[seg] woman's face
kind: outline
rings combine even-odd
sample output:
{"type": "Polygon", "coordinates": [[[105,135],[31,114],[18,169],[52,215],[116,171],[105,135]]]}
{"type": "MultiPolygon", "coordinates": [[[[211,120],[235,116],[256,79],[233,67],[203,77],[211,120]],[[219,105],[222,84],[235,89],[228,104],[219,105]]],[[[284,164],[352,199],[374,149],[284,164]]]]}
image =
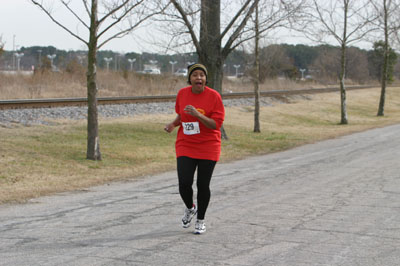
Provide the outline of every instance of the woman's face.
{"type": "Polygon", "coordinates": [[[206,76],[204,72],[202,70],[198,69],[192,72],[190,76],[190,82],[192,86],[192,88],[198,91],[199,90],[203,90],[205,85],[206,85],[206,76]]]}

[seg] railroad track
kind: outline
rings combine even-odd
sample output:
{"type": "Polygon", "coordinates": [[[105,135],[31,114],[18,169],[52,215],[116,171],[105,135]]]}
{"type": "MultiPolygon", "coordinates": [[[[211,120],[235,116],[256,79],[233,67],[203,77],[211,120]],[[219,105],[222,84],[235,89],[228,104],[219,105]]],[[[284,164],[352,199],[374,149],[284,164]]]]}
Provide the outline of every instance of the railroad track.
{"type": "MultiPolygon", "coordinates": [[[[52,99],[28,99],[6,100],[0,100],[0,110],[11,109],[43,108],[74,106],[82,106],[87,105],[87,98],[54,98],[52,99]]],[[[165,95],[163,96],[147,96],[125,97],[98,97],[98,104],[120,104],[139,103],[162,102],[168,102],[175,101],[176,95],[165,95]]],[[[339,91],[339,87],[334,87],[330,88],[319,88],[305,89],[283,90],[262,91],[260,93],[262,97],[282,97],[290,95],[313,94],[339,91]]],[[[235,93],[222,93],[222,99],[247,98],[254,97],[254,92],[237,92],[235,93]]],[[[346,88],[347,90],[364,89],[372,88],[377,86],[352,86],[346,88]]]]}

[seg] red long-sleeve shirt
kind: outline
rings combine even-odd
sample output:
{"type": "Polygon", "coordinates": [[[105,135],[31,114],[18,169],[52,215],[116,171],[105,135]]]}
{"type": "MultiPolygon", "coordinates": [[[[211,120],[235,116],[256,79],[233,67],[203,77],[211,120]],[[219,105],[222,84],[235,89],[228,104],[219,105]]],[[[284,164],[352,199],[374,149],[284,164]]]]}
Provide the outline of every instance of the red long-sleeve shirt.
{"type": "Polygon", "coordinates": [[[177,134],[176,145],[176,157],[185,156],[196,159],[204,159],[218,161],[220,157],[221,147],[221,135],[220,128],[222,125],[224,120],[225,112],[220,94],[216,91],[206,86],[202,93],[196,94],[191,91],[192,87],[190,86],[181,89],[178,93],[176,100],[175,109],[176,113],[180,115],[181,123],[177,134]],[[202,114],[212,119],[216,122],[216,129],[210,129],[206,127],[196,118],[184,112],[184,108],[188,105],[192,105],[202,114]],[[182,123],[187,123],[192,124],[192,122],[198,122],[200,132],[189,135],[184,133],[182,123]]]}

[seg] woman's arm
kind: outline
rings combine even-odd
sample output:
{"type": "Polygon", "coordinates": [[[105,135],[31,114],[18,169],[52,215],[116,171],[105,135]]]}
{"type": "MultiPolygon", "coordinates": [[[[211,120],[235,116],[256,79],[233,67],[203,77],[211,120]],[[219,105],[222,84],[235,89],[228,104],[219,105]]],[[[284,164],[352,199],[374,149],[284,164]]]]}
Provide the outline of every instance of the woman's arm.
{"type": "Polygon", "coordinates": [[[199,119],[201,123],[205,126],[210,129],[216,129],[216,124],[215,120],[204,115],[197,111],[197,110],[194,106],[190,105],[188,105],[184,108],[184,112],[193,116],[199,119]]]}
{"type": "Polygon", "coordinates": [[[175,119],[170,123],[165,126],[164,129],[165,131],[169,133],[173,131],[176,126],[180,125],[181,122],[180,115],[177,115],[175,119]]]}

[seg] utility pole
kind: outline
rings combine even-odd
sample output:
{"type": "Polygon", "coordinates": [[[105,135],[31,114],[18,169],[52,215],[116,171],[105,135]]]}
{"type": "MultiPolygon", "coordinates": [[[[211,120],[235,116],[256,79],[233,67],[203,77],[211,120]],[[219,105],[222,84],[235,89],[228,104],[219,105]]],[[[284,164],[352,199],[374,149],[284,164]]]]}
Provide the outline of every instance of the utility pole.
{"type": "Polygon", "coordinates": [[[240,65],[234,65],[234,67],[236,70],[236,79],[238,76],[238,70],[240,67],[240,65]]]}
{"type": "Polygon", "coordinates": [[[114,59],[110,57],[108,58],[104,58],[104,60],[106,63],[107,69],[107,73],[109,70],[109,63],[114,59]]]}
{"type": "Polygon", "coordinates": [[[301,73],[301,80],[302,80],[306,79],[304,77],[304,72],[307,70],[305,69],[299,69],[301,73]]]}
{"type": "Polygon", "coordinates": [[[54,59],[56,56],[56,54],[51,54],[53,55],[48,55],[46,56],[50,59],[51,63],[51,70],[54,70],[54,66],[53,63],[54,59]]]}
{"type": "Polygon", "coordinates": [[[12,64],[12,68],[14,71],[16,67],[15,66],[15,52],[16,54],[15,45],[15,40],[16,36],[14,33],[13,38],[13,51],[12,64]]]}
{"type": "Polygon", "coordinates": [[[85,59],[85,55],[77,55],[78,60],[80,64],[80,65],[84,65],[84,63],[83,59],[85,59]]]}
{"type": "Polygon", "coordinates": [[[133,64],[136,60],[136,58],[132,58],[134,59],[128,59],[128,61],[130,64],[130,69],[132,72],[133,68],[133,64]]]}
{"type": "Polygon", "coordinates": [[[23,56],[24,56],[24,53],[14,53],[14,55],[17,60],[17,70],[19,73],[20,69],[20,61],[23,56]]]}
{"type": "Polygon", "coordinates": [[[178,62],[176,61],[169,61],[169,62],[171,65],[171,73],[174,74],[174,65],[178,62]]]}

